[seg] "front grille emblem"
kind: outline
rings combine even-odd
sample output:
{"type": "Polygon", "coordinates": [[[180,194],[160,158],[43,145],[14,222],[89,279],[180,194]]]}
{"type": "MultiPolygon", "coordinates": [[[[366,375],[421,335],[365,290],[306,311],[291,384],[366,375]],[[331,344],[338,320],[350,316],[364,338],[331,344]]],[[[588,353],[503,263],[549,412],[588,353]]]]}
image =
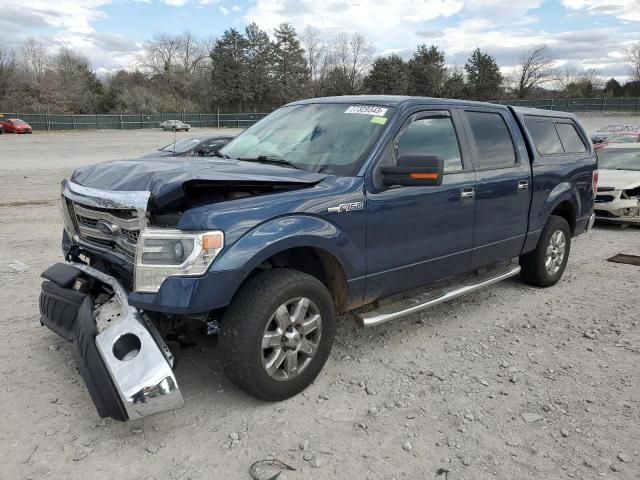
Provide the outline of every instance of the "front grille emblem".
{"type": "Polygon", "coordinates": [[[114,224],[104,219],[99,219],[95,225],[96,229],[105,234],[113,236],[119,235],[122,231],[120,226],[114,224]]]}

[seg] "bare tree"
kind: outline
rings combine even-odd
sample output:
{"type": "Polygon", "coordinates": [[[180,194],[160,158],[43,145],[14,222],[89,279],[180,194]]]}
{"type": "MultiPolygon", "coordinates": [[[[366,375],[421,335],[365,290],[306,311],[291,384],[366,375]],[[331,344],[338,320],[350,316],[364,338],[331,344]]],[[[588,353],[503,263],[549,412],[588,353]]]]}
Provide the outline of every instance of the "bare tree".
{"type": "Polygon", "coordinates": [[[516,79],[515,94],[518,99],[524,98],[533,89],[543,83],[550,80],[555,72],[552,70],[553,58],[548,47],[544,45],[533,48],[521,57],[519,65],[516,70],[516,79]]]}
{"type": "Polygon", "coordinates": [[[6,103],[5,98],[12,90],[13,81],[16,76],[18,66],[17,64],[16,53],[14,49],[9,47],[4,43],[0,41],[0,101],[3,105],[6,103]]]}
{"type": "Polygon", "coordinates": [[[327,50],[321,41],[319,31],[309,26],[308,25],[301,35],[301,42],[306,52],[312,80],[317,80],[319,75],[320,63],[325,52],[327,50]]]}
{"type": "Polygon", "coordinates": [[[632,77],[634,81],[640,81],[640,42],[639,42],[626,48],[626,56],[627,60],[631,67],[632,77]]]}
{"type": "Polygon", "coordinates": [[[158,34],[145,44],[143,53],[136,58],[136,63],[139,68],[153,78],[158,78],[164,81],[174,97],[178,98],[180,94],[191,90],[195,80],[203,78],[202,71],[209,60],[210,40],[200,41],[189,30],[177,35],[162,33],[158,34]]]}
{"type": "Polygon", "coordinates": [[[332,45],[332,55],[329,56],[329,61],[332,61],[339,70],[347,85],[343,93],[350,94],[356,93],[366,73],[370,67],[375,53],[375,49],[372,43],[361,34],[357,32],[350,35],[346,33],[342,33],[338,34],[332,45]]]}
{"type": "Polygon", "coordinates": [[[45,44],[29,36],[24,42],[19,51],[19,62],[22,69],[25,73],[30,83],[34,86],[39,85],[45,74],[50,61],[45,44]]]}

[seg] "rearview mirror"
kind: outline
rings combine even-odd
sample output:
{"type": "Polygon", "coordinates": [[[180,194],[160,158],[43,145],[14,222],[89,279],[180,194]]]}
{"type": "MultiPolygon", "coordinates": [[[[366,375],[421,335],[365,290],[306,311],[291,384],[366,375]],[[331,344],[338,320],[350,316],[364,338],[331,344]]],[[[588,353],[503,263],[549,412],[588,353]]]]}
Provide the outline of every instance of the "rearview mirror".
{"type": "Polygon", "coordinates": [[[381,167],[382,182],[387,186],[397,185],[406,186],[438,186],[442,184],[442,180],[444,167],[444,160],[442,156],[438,155],[405,155],[397,159],[397,166],[385,166],[381,167]]]}

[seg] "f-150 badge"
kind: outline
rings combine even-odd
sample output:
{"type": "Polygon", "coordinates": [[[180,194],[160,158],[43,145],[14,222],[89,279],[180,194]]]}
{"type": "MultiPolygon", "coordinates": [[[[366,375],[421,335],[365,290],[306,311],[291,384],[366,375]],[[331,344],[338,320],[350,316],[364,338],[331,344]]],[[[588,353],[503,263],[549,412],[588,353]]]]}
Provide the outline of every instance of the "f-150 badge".
{"type": "Polygon", "coordinates": [[[344,203],[337,206],[328,208],[328,212],[335,213],[340,213],[361,210],[365,207],[363,202],[351,202],[349,203],[344,203]]]}

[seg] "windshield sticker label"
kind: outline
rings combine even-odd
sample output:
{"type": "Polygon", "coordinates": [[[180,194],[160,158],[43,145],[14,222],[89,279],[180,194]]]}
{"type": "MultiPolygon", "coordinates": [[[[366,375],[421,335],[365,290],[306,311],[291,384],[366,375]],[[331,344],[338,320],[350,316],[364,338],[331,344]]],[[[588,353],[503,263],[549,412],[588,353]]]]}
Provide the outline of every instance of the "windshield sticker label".
{"type": "Polygon", "coordinates": [[[345,112],[345,113],[358,114],[372,115],[377,116],[384,116],[389,109],[377,106],[365,105],[355,105],[353,106],[349,106],[345,112]]]}
{"type": "Polygon", "coordinates": [[[388,119],[384,117],[376,116],[374,116],[370,121],[370,123],[385,125],[388,119]]]}

